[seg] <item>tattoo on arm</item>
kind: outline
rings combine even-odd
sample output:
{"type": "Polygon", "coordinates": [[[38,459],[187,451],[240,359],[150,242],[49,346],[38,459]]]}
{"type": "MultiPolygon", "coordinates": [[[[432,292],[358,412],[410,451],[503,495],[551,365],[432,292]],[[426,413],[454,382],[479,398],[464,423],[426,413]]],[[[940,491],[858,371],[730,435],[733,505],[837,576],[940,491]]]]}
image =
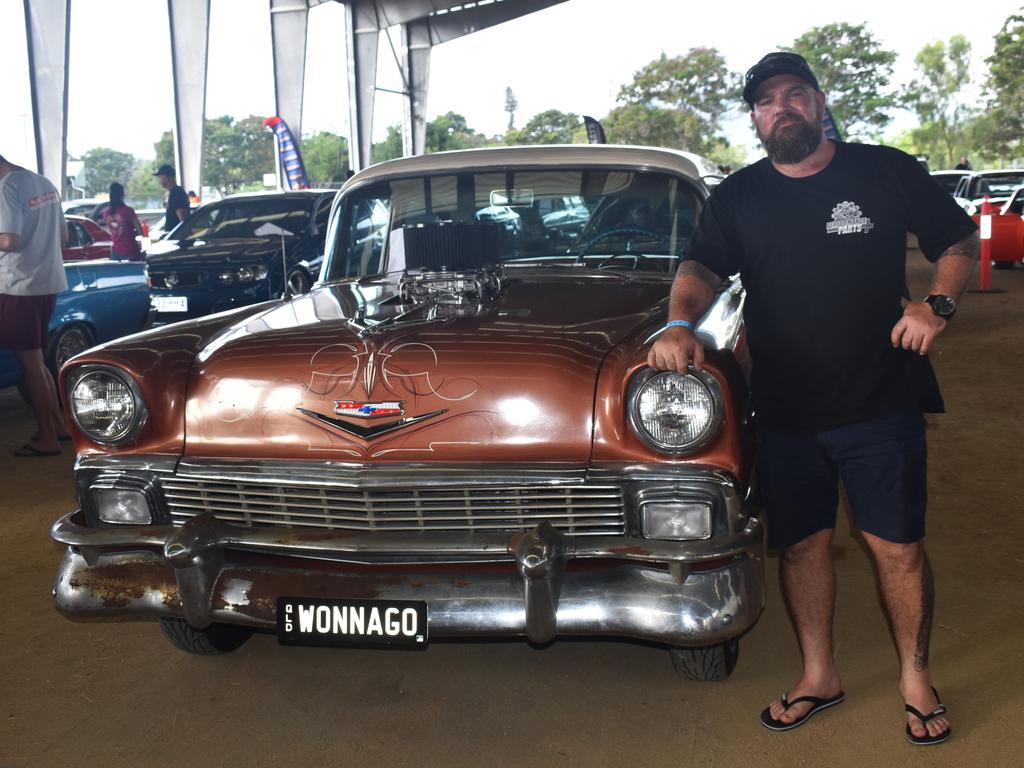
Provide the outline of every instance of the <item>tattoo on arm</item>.
{"type": "Polygon", "coordinates": [[[980,244],[980,240],[977,232],[974,232],[946,249],[939,257],[939,260],[947,256],[959,256],[976,261],[979,259],[980,244]]]}
{"type": "Polygon", "coordinates": [[[685,260],[681,264],[677,272],[677,276],[686,275],[692,276],[697,278],[704,282],[710,289],[713,293],[717,290],[722,281],[715,273],[703,265],[695,261],[685,260]]]}
{"type": "Polygon", "coordinates": [[[922,574],[922,591],[921,620],[918,631],[914,660],[914,667],[916,671],[922,671],[927,668],[929,657],[929,647],[934,606],[934,597],[935,593],[933,573],[929,561],[925,556],[922,574]]]}
{"type": "Polygon", "coordinates": [[[950,295],[956,298],[960,296],[974,271],[979,257],[980,242],[976,232],[947,248],[936,261],[935,272],[930,293],[950,295]]]}

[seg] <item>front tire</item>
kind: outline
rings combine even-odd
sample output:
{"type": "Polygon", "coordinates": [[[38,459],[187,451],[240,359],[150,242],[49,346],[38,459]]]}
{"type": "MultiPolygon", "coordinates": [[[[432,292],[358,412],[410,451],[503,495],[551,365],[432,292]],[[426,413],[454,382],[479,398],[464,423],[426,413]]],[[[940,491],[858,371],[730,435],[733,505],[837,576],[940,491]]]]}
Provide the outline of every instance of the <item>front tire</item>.
{"type": "Polygon", "coordinates": [[[93,346],[93,338],[89,329],[81,325],[71,325],[62,328],[51,338],[46,355],[46,363],[55,378],[60,369],[68,359],[93,346]]]}
{"type": "Polygon", "coordinates": [[[208,656],[230,653],[246,642],[252,634],[252,630],[246,627],[224,624],[213,624],[201,630],[195,629],[184,620],[175,618],[160,618],[160,627],[165,637],[178,649],[190,654],[208,656]]]}
{"type": "Polygon", "coordinates": [[[289,289],[292,295],[301,295],[307,293],[311,286],[311,281],[309,275],[303,269],[299,268],[289,273],[288,278],[289,289]]]}
{"type": "Polygon", "coordinates": [[[679,676],[689,680],[709,682],[724,681],[730,676],[737,662],[739,654],[739,638],[733,638],[717,645],[698,647],[673,647],[669,649],[674,669],[679,676]]]}

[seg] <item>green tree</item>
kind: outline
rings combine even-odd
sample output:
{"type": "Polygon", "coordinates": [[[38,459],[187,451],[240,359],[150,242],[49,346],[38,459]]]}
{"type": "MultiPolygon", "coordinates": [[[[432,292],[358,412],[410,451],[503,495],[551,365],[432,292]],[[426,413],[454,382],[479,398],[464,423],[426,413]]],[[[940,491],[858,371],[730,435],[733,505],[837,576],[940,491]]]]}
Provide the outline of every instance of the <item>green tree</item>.
{"type": "Polygon", "coordinates": [[[964,122],[971,117],[970,111],[961,99],[962,90],[970,83],[970,64],[971,44],[964,35],[956,34],[948,42],[938,41],[927,45],[914,57],[918,76],[904,90],[904,105],[917,114],[921,126],[914,131],[913,140],[918,146],[926,148],[932,168],[952,167],[960,156],[968,152],[964,131],[964,122]]]}
{"type": "Polygon", "coordinates": [[[830,111],[843,135],[852,138],[874,138],[890,123],[891,117],[887,111],[897,106],[896,95],[888,90],[897,53],[883,48],[880,42],[869,32],[865,23],[856,25],[840,22],[812,28],[792,42],[791,49],[806,58],[818,80],[822,91],[827,94],[830,111]]]}
{"type": "Polygon", "coordinates": [[[155,160],[146,161],[141,160],[136,162],[131,178],[126,190],[127,198],[139,207],[147,207],[163,199],[164,191],[157,179],[153,174],[160,164],[155,160]]]}
{"type": "Polygon", "coordinates": [[[388,127],[386,136],[384,140],[373,144],[371,150],[371,163],[377,163],[403,156],[403,144],[401,126],[397,124],[393,124],[388,127]]]}
{"type": "Polygon", "coordinates": [[[130,154],[117,151],[112,149],[100,147],[88,150],[82,157],[84,164],[84,177],[82,185],[88,196],[105,195],[109,190],[109,186],[113,181],[126,185],[131,178],[135,163],[135,158],[130,154]]]}
{"type": "Polygon", "coordinates": [[[163,133],[158,141],[154,144],[154,148],[156,156],[155,161],[155,167],[165,164],[174,166],[176,164],[173,133],[169,130],[163,133]]]}
{"type": "Polygon", "coordinates": [[[247,185],[261,185],[263,174],[275,172],[274,141],[272,134],[262,123],[262,118],[251,116],[238,121],[228,115],[206,120],[203,156],[203,179],[205,184],[215,187],[224,193],[234,192],[247,185]]]}
{"type": "Polygon", "coordinates": [[[574,113],[568,113],[555,109],[551,109],[540,113],[531,118],[520,130],[512,128],[505,134],[504,143],[517,145],[536,144],[568,144],[573,143],[575,134],[580,125],[580,117],[574,113]]]}
{"type": "Polygon", "coordinates": [[[992,120],[987,148],[991,148],[1003,163],[1008,158],[1019,157],[1024,151],[1024,15],[1018,13],[1008,17],[995,37],[994,53],[986,60],[989,66],[989,73],[986,83],[986,90],[989,96],[989,110],[992,120]]]}
{"type": "Polygon", "coordinates": [[[703,154],[728,144],[721,135],[721,120],[738,97],[739,77],[728,69],[721,54],[715,48],[694,48],[683,55],[670,58],[663,54],[636,72],[631,82],[623,86],[618,97],[619,104],[606,119],[609,139],[621,143],[671,146],[703,154]]]}
{"type": "Polygon", "coordinates": [[[468,126],[466,118],[460,114],[449,112],[437,117],[432,121],[428,122],[426,129],[426,149],[427,153],[485,146],[488,142],[487,138],[468,126]]]}
{"type": "Polygon", "coordinates": [[[303,159],[311,186],[315,187],[336,185],[344,181],[349,167],[349,146],[346,138],[329,132],[319,132],[303,138],[302,151],[303,159]]]}

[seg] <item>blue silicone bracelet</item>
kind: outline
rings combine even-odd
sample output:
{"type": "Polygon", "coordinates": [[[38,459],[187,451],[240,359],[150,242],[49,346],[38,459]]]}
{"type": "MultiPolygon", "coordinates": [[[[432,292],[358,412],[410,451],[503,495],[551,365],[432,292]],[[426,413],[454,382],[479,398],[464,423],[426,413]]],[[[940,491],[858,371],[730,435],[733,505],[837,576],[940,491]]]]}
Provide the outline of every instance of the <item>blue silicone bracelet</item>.
{"type": "Polygon", "coordinates": [[[694,323],[687,320],[674,320],[668,322],[665,326],[666,331],[669,328],[679,326],[692,330],[695,328],[694,323]]]}

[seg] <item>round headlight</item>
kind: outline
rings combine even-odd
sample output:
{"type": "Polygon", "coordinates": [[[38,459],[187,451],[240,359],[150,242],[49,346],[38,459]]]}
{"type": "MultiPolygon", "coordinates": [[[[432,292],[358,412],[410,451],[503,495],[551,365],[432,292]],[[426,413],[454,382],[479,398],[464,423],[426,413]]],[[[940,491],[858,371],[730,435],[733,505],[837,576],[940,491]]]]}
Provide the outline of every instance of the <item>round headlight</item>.
{"type": "Polygon", "coordinates": [[[648,370],[636,377],[630,387],[629,408],[630,421],[638,436],[655,450],[678,453],[696,450],[701,447],[716,433],[722,418],[721,394],[716,379],[703,372],[692,371],[686,375],[648,370]]]}
{"type": "Polygon", "coordinates": [[[239,282],[251,282],[255,277],[255,272],[253,268],[249,266],[242,266],[237,271],[237,278],[239,282]]]}
{"type": "Polygon", "coordinates": [[[235,277],[235,273],[229,270],[223,270],[218,275],[219,280],[223,283],[228,284],[234,281],[235,277]]]}
{"type": "Polygon", "coordinates": [[[178,285],[179,281],[179,277],[176,272],[168,272],[164,277],[164,283],[166,287],[170,288],[174,288],[178,285]]]}
{"type": "Polygon", "coordinates": [[[126,378],[107,370],[93,370],[82,375],[74,384],[70,392],[71,409],[78,426],[90,437],[98,442],[111,443],[121,442],[133,434],[143,421],[144,411],[141,399],[132,385],[126,378]]]}

